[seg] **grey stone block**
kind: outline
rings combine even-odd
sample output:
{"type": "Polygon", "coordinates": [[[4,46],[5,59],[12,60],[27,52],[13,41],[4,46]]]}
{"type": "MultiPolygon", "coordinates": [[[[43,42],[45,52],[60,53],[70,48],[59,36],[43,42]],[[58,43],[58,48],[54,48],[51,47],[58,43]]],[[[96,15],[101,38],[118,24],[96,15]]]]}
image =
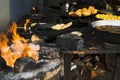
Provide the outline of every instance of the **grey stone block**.
{"type": "Polygon", "coordinates": [[[82,37],[78,35],[69,33],[65,33],[67,34],[64,34],[57,36],[56,40],[56,44],[61,47],[63,47],[70,50],[81,50],[83,47],[84,41],[82,37]]]}

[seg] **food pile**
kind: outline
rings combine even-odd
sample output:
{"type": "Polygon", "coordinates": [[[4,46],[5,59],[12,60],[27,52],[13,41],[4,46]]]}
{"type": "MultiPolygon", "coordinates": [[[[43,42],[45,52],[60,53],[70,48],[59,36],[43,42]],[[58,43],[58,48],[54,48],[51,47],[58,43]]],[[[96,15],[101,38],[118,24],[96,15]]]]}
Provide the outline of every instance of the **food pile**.
{"type": "Polygon", "coordinates": [[[103,26],[98,26],[95,28],[101,31],[105,31],[111,33],[120,34],[120,26],[114,26],[110,25],[107,25],[103,26]]]}
{"type": "Polygon", "coordinates": [[[120,20],[120,16],[115,15],[111,14],[98,14],[97,13],[96,18],[104,20],[120,20]]]}
{"type": "Polygon", "coordinates": [[[79,17],[85,16],[89,16],[97,13],[98,10],[93,6],[89,6],[88,8],[77,9],[76,11],[71,11],[67,13],[70,15],[77,15],[79,17]]]}

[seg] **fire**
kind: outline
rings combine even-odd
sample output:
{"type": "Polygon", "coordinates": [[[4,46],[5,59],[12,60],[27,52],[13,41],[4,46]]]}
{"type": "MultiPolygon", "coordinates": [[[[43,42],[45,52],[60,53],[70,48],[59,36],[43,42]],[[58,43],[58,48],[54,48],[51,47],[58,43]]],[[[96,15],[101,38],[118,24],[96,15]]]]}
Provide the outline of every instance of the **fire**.
{"type": "Polygon", "coordinates": [[[8,40],[7,36],[3,33],[1,33],[0,36],[0,49],[4,48],[2,47],[7,47],[8,40]]]}
{"type": "Polygon", "coordinates": [[[8,32],[9,33],[13,34],[12,35],[13,40],[11,41],[14,43],[19,41],[23,42],[27,42],[24,38],[19,36],[20,35],[16,33],[17,29],[17,25],[14,21],[11,27],[8,32]]]}
{"type": "Polygon", "coordinates": [[[36,60],[37,63],[39,57],[38,55],[38,52],[40,48],[39,47],[41,46],[35,45],[33,44],[31,45],[27,43],[27,40],[22,37],[19,36],[19,33],[18,35],[16,31],[17,27],[17,24],[14,22],[9,30],[7,34],[3,33],[0,34],[0,56],[4,58],[8,66],[14,67],[14,64],[17,59],[23,57],[31,57],[36,60]],[[8,36],[8,35],[12,35],[11,39],[11,43],[13,44],[8,45],[8,43],[10,40],[8,36]],[[32,46],[36,47],[37,46],[37,49],[35,48],[30,47],[32,46]]]}
{"type": "Polygon", "coordinates": [[[26,21],[24,25],[24,30],[26,33],[27,29],[27,24],[30,23],[30,19],[26,19],[26,21]]]}

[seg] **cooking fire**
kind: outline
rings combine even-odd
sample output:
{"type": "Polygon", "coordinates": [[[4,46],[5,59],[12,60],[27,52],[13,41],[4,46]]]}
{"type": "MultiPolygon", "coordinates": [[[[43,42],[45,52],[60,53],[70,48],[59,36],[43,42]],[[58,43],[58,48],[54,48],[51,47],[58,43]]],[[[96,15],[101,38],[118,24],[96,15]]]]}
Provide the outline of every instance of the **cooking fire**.
{"type": "MultiPolygon", "coordinates": [[[[9,5],[10,10],[6,9],[5,10],[10,13],[9,17],[7,14],[8,20],[13,21],[13,20],[18,22],[13,22],[7,32],[0,33],[0,80],[120,80],[119,74],[120,70],[120,55],[119,57],[120,49],[120,16],[120,12],[117,4],[111,4],[111,1],[107,0],[100,1],[92,0],[71,1],[67,0],[67,2],[61,0],[57,2],[48,0],[40,0],[42,1],[34,0],[31,2],[24,1],[27,3],[23,5],[23,1],[17,2],[11,1],[9,5]],[[16,3],[17,5],[14,9],[12,2],[16,3]],[[19,18],[21,19],[14,19],[19,18]]],[[[6,6],[2,9],[7,8],[6,6]]],[[[0,22],[1,20],[3,18],[0,18],[0,22]]],[[[1,23],[0,27],[3,24],[1,23]]]]}
{"type": "MultiPolygon", "coordinates": [[[[8,79],[13,80],[26,79],[24,80],[28,79],[32,80],[37,79],[49,80],[50,79],[56,75],[56,77],[59,77],[60,75],[61,65],[60,67],[61,62],[59,57],[59,50],[56,46],[55,44],[48,44],[43,41],[45,40],[40,39],[38,36],[34,35],[31,36],[31,39],[25,39],[25,38],[20,36],[17,32],[17,25],[14,21],[10,28],[7,32],[8,33],[1,33],[0,36],[0,79],[4,80],[8,79]]],[[[27,22],[27,20],[25,21],[27,22]]],[[[26,22],[26,24],[24,26],[27,24],[26,22]]],[[[29,23],[29,20],[28,21],[29,23]]],[[[25,27],[24,28],[25,30],[25,27]]]]}
{"type": "Polygon", "coordinates": [[[40,47],[41,46],[30,43],[27,43],[27,40],[24,38],[19,36],[19,33],[18,35],[16,31],[17,27],[17,24],[14,22],[11,27],[8,31],[7,33],[1,33],[0,36],[0,52],[1,58],[2,56],[5,60],[8,66],[13,67],[14,67],[14,64],[17,59],[23,57],[32,57],[37,62],[39,57],[38,55],[39,49],[40,51],[40,47]]]}

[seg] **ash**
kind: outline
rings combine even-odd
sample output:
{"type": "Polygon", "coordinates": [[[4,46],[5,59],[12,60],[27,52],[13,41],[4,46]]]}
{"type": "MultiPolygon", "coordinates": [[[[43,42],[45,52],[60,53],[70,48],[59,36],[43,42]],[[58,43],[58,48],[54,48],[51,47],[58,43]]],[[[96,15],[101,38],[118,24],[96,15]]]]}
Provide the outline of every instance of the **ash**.
{"type": "Polygon", "coordinates": [[[45,44],[41,46],[40,49],[39,56],[39,60],[36,64],[36,68],[34,70],[25,72],[17,73],[14,72],[14,69],[6,70],[5,72],[5,69],[0,71],[0,80],[27,80],[25,79],[30,80],[34,78],[39,78],[39,79],[44,76],[46,72],[51,71],[58,67],[61,63],[60,57],[59,54],[59,50],[56,46],[55,44],[45,44]]]}
{"type": "MultiPolygon", "coordinates": [[[[59,66],[61,63],[60,59],[54,59],[49,61],[49,63],[46,64],[42,68],[38,68],[34,70],[29,72],[15,73],[13,71],[10,72],[10,71],[8,73],[7,72],[1,72],[2,74],[0,74],[0,80],[21,80],[22,79],[22,80],[25,80],[28,79],[28,80],[34,78],[34,77],[40,77],[40,76],[43,76],[43,74],[45,74],[48,71],[54,70],[56,67],[59,66]],[[41,75],[42,74],[42,75],[41,75]]],[[[40,64],[39,62],[38,64],[40,64]]]]}

